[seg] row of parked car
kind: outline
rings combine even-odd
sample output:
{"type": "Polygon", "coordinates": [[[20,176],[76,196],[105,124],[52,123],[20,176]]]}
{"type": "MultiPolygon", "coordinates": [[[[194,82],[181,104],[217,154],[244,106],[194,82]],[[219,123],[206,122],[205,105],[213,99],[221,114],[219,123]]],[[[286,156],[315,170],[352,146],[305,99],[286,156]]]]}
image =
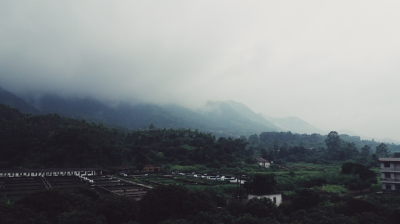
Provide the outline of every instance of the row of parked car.
{"type": "MultiPolygon", "coordinates": [[[[236,183],[238,182],[236,178],[237,177],[229,176],[219,175],[211,174],[213,175],[194,173],[196,172],[188,173],[173,172],[173,174],[175,174],[183,176],[189,176],[197,178],[202,178],[212,180],[217,180],[221,181],[230,180],[231,183],[236,183]]],[[[239,181],[243,184],[246,181],[244,180],[239,181]]]]}

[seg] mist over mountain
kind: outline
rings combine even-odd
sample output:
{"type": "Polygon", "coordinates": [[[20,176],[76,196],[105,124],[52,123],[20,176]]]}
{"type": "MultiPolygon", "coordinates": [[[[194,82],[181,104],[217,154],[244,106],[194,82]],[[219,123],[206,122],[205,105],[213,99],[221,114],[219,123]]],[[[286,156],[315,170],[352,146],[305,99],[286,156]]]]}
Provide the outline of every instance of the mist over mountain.
{"type": "Polygon", "coordinates": [[[0,103],[2,103],[8,105],[12,107],[18,108],[21,112],[26,113],[39,114],[40,112],[41,111],[37,109],[27,102],[14,94],[0,87],[0,103]]]}
{"type": "Polygon", "coordinates": [[[227,127],[235,129],[240,129],[249,132],[275,131],[282,130],[272,124],[265,125],[265,124],[252,120],[254,119],[249,119],[248,114],[255,113],[243,105],[246,108],[251,111],[249,113],[246,109],[242,110],[238,110],[234,107],[231,106],[233,101],[229,102],[213,101],[208,101],[204,107],[196,111],[202,115],[206,117],[211,120],[217,124],[223,124],[227,125],[227,127]],[[243,113],[244,110],[247,113],[243,113]]]}
{"type": "Polygon", "coordinates": [[[234,100],[229,100],[224,102],[227,104],[238,112],[243,116],[252,121],[255,122],[262,124],[270,128],[275,131],[282,131],[285,130],[277,126],[271,122],[267,120],[259,114],[257,114],[245,105],[243,103],[232,101],[234,100]]]}
{"type": "MultiPolygon", "coordinates": [[[[132,129],[146,129],[152,123],[158,128],[183,128],[198,129],[201,131],[210,132],[218,136],[231,137],[236,137],[269,131],[291,131],[297,133],[305,133],[301,126],[297,127],[294,123],[290,126],[278,126],[259,115],[243,104],[232,100],[226,101],[209,101],[202,107],[194,111],[176,104],[157,105],[148,103],[132,104],[122,102],[110,104],[89,98],[67,98],[49,94],[45,94],[40,97],[27,97],[25,100],[3,89],[0,93],[0,102],[14,107],[26,113],[44,113],[42,114],[56,113],[68,117],[88,120],[94,122],[99,122],[109,126],[124,127],[132,129]]],[[[299,118],[298,124],[304,124],[305,122],[301,123],[299,118]]]]}
{"type": "Polygon", "coordinates": [[[376,138],[368,136],[360,135],[359,134],[349,130],[343,129],[338,131],[339,134],[343,134],[351,136],[358,136],[362,138],[360,139],[369,140],[374,140],[374,141],[386,143],[391,144],[400,144],[400,141],[394,140],[390,138],[376,138]]]}
{"type": "MultiPolygon", "coordinates": [[[[399,71],[400,33],[396,29],[400,16],[395,9],[399,8],[400,2],[361,4],[354,2],[345,6],[337,1],[317,4],[313,1],[290,3],[270,1],[240,2],[180,2],[126,1],[115,4],[107,2],[53,1],[40,4],[12,1],[0,2],[0,23],[0,68],[0,85],[18,96],[33,94],[37,98],[49,94],[65,97],[88,98],[100,101],[153,104],[157,105],[176,104],[194,110],[203,106],[208,100],[226,102],[230,100],[243,103],[254,111],[276,119],[295,116],[325,131],[345,129],[353,131],[361,135],[400,140],[398,130],[400,123],[398,100],[400,91],[396,84],[400,81],[399,71]]],[[[250,120],[272,128],[254,116],[246,116],[250,120]]]]}
{"type": "Polygon", "coordinates": [[[315,133],[324,134],[328,133],[321,130],[313,126],[305,121],[300,119],[300,118],[292,116],[293,117],[277,118],[276,118],[264,116],[264,118],[278,127],[284,130],[290,130],[291,132],[303,134],[303,133],[310,134],[315,133]]]}
{"type": "MultiPolygon", "coordinates": [[[[0,87],[0,103],[19,109],[22,113],[43,114],[57,113],[70,118],[84,119],[91,122],[102,123],[108,126],[123,129],[147,129],[152,122],[156,128],[188,128],[193,130],[197,129],[204,132],[211,133],[219,137],[238,137],[242,135],[248,136],[255,133],[268,132],[289,132],[303,134],[311,134],[316,133],[324,135],[330,132],[322,130],[297,117],[272,118],[262,114],[258,114],[242,103],[231,100],[225,101],[209,101],[202,107],[195,110],[189,109],[177,104],[167,104],[161,105],[146,103],[131,104],[125,102],[109,103],[90,98],[63,97],[52,94],[44,94],[38,97],[34,94],[28,95],[24,99],[0,87]]],[[[400,144],[400,142],[389,138],[376,138],[360,135],[347,129],[341,129],[337,131],[340,135],[358,136],[366,140],[374,140],[380,142],[400,144]]]]}
{"type": "Polygon", "coordinates": [[[341,129],[337,131],[339,132],[337,133],[346,134],[350,136],[358,136],[360,135],[350,130],[345,129],[341,129]]]}

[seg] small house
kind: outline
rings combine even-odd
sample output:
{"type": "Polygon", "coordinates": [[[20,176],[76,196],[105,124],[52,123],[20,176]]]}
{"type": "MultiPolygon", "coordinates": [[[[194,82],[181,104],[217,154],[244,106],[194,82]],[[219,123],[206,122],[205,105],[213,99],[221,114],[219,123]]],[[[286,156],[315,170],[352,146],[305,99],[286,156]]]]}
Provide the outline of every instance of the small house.
{"type": "Polygon", "coordinates": [[[143,172],[160,172],[161,170],[161,164],[155,164],[153,165],[145,165],[142,171],[143,172]]]}
{"type": "Polygon", "coordinates": [[[263,167],[268,168],[269,168],[271,163],[273,162],[271,161],[270,163],[269,161],[264,159],[260,157],[255,159],[257,164],[263,167]]]}

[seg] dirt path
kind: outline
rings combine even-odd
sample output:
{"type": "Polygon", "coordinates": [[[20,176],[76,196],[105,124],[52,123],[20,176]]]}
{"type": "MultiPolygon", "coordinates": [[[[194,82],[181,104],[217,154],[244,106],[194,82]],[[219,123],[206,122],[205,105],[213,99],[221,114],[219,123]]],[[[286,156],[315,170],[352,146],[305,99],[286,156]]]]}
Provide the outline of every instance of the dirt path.
{"type": "Polygon", "coordinates": [[[111,176],[116,179],[117,179],[130,183],[140,186],[150,189],[154,188],[151,186],[146,185],[131,181],[127,180],[126,179],[114,176],[111,176]]]}

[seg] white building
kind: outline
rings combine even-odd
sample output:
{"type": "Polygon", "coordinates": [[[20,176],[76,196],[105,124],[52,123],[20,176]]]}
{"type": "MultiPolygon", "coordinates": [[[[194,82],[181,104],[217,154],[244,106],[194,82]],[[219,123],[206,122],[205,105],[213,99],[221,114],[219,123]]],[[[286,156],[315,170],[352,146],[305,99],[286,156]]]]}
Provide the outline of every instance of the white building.
{"type": "Polygon", "coordinates": [[[381,175],[382,191],[383,192],[391,193],[393,192],[400,191],[400,158],[379,158],[381,175]]]}

